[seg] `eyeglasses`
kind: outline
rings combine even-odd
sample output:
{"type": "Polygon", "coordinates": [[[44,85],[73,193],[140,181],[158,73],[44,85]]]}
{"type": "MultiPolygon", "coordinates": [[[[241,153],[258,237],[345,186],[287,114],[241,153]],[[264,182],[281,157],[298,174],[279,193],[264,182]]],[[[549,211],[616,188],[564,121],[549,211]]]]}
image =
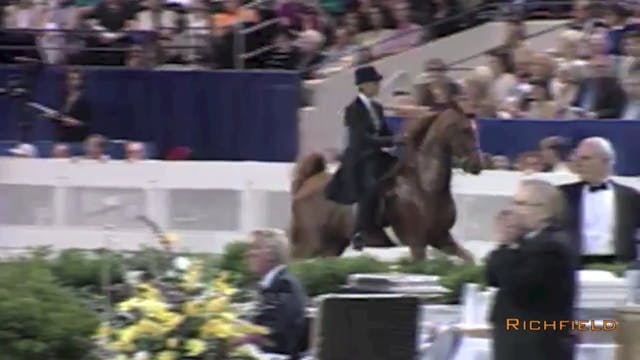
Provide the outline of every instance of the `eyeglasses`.
{"type": "Polygon", "coordinates": [[[545,205],[544,203],[538,202],[533,202],[521,200],[514,200],[513,203],[515,206],[526,207],[541,207],[545,205]]]}

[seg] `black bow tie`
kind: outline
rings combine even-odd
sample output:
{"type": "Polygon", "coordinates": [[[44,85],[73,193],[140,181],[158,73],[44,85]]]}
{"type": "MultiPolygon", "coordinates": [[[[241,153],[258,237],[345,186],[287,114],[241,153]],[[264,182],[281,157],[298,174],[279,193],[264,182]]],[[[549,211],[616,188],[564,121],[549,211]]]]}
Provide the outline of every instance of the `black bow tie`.
{"type": "Polygon", "coordinates": [[[589,191],[591,192],[595,192],[608,189],[608,187],[607,183],[603,183],[599,185],[590,185],[589,187],[589,191]]]}

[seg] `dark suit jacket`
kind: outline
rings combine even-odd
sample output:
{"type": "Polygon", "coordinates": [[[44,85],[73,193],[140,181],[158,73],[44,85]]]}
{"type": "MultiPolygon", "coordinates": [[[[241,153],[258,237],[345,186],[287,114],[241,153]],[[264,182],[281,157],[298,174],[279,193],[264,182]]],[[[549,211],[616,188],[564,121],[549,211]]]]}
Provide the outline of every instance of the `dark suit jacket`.
{"type": "Polygon", "coordinates": [[[58,122],[56,124],[56,134],[55,138],[57,142],[63,142],[67,143],[82,142],[90,134],[91,112],[90,104],[85,94],[83,92],[77,99],[68,109],[65,109],[65,104],[62,105],[59,111],[64,114],[85,123],[83,125],[75,127],[64,126],[58,122]]]}
{"type": "Polygon", "coordinates": [[[596,91],[593,108],[599,118],[615,119],[619,118],[626,102],[626,94],[616,78],[610,77],[604,77],[600,78],[589,78],[583,81],[580,85],[572,106],[580,107],[587,94],[591,85],[595,86],[596,91]]]}
{"type": "Polygon", "coordinates": [[[486,269],[488,286],[499,287],[489,321],[494,324],[494,344],[495,360],[536,360],[545,359],[572,360],[573,341],[568,331],[506,331],[506,318],[516,318],[522,320],[573,320],[573,306],[576,284],[575,278],[576,260],[569,242],[564,233],[548,227],[531,239],[521,239],[519,249],[511,249],[503,246],[493,251],[489,256],[486,269]]]}
{"type": "Polygon", "coordinates": [[[392,133],[384,120],[383,107],[378,103],[372,100],[371,104],[377,113],[378,117],[382,123],[380,128],[377,132],[372,117],[364,103],[357,97],[345,110],[345,124],[348,130],[348,144],[342,158],[342,164],[327,187],[326,194],[329,199],[344,204],[353,204],[360,198],[365,186],[363,166],[366,162],[371,161],[380,162],[378,168],[387,169],[391,167],[395,159],[381,150],[381,148],[394,146],[392,133]]]}
{"type": "MultiPolygon", "coordinates": [[[[613,183],[613,190],[615,195],[616,217],[616,221],[614,237],[615,245],[615,254],[618,261],[630,261],[636,258],[636,245],[635,234],[637,229],[640,228],[640,194],[632,188],[615,183],[613,183]]],[[[578,182],[564,185],[559,187],[565,195],[568,205],[568,221],[569,231],[574,242],[574,248],[577,254],[581,254],[582,241],[581,230],[582,198],[584,182],[578,182]]]]}
{"type": "Polygon", "coordinates": [[[306,294],[300,283],[286,269],[282,269],[273,279],[270,286],[260,291],[261,299],[259,306],[259,312],[253,323],[269,328],[271,332],[268,336],[269,344],[261,348],[265,352],[289,355],[296,359],[300,351],[300,344],[304,342],[304,337],[307,336],[305,320],[306,294]]]}

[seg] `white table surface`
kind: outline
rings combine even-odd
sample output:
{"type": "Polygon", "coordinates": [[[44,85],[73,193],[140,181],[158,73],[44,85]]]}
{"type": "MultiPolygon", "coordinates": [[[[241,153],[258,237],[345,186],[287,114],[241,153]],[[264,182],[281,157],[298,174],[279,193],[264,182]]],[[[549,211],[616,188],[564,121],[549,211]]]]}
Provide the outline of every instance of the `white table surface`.
{"type": "MultiPolygon", "coordinates": [[[[464,337],[454,360],[492,360],[491,352],[492,340],[483,338],[464,337]]],[[[618,345],[612,344],[578,344],[576,347],[576,360],[614,360],[615,356],[615,350],[618,345]]]]}

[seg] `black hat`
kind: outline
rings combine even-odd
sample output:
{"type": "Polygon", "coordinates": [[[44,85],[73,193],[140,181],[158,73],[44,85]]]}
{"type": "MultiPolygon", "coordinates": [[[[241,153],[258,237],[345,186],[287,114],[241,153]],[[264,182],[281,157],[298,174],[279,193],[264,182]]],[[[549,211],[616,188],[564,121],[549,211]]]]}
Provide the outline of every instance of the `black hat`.
{"type": "Polygon", "coordinates": [[[367,82],[379,82],[383,77],[377,71],[373,66],[363,66],[356,69],[355,74],[355,81],[356,85],[360,85],[367,82]]]}

